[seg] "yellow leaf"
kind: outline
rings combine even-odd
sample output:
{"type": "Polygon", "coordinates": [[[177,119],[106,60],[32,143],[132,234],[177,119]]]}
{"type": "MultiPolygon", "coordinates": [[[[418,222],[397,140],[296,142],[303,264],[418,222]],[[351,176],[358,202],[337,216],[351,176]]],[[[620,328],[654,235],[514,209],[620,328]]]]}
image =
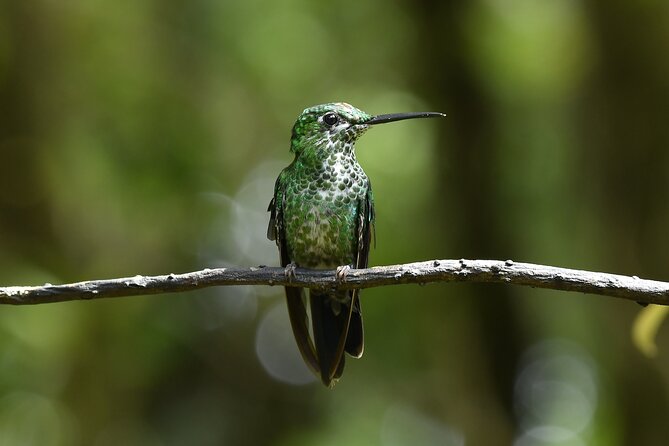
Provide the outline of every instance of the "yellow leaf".
{"type": "Polygon", "coordinates": [[[655,338],[659,328],[669,312],[669,306],[649,305],[641,310],[635,320],[632,329],[632,335],[633,341],[636,346],[642,353],[648,357],[654,357],[657,353],[657,347],[655,343],[655,338]]]}

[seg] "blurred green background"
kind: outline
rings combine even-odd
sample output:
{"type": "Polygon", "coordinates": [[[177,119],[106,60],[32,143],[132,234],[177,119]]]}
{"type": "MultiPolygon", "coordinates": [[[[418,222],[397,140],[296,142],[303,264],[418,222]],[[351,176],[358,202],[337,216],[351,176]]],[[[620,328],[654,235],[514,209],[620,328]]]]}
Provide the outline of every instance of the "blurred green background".
{"type": "MultiPolygon", "coordinates": [[[[358,144],[358,158],[375,185],[378,247],[370,254],[373,265],[443,258],[509,259],[669,280],[669,2],[662,0],[597,2],[572,0],[376,1],[120,1],[3,0],[0,7],[0,285],[38,284],[185,271],[217,266],[279,265],[276,247],[264,237],[275,176],[291,161],[287,143],[295,117],[308,105],[345,100],[371,113],[434,110],[448,113],[446,120],[408,121],[373,129],[358,144]]],[[[332,392],[322,387],[306,371],[296,352],[280,288],[221,288],[190,293],[0,309],[0,444],[5,445],[438,445],[669,445],[669,327],[659,329],[657,357],[648,360],[631,342],[630,329],[641,307],[626,300],[477,283],[374,288],[363,293],[367,343],[364,359],[348,362],[344,377],[332,392]]]]}

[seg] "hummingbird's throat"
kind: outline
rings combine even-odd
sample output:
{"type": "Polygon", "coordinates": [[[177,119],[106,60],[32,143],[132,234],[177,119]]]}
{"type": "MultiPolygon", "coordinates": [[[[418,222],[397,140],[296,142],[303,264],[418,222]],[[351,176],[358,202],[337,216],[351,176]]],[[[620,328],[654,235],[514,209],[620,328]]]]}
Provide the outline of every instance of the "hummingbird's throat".
{"type": "Polygon", "coordinates": [[[332,129],[328,134],[328,141],[332,146],[336,147],[341,144],[352,145],[370,128],[364,124],[354,124],[343,128],[332,129]]]}

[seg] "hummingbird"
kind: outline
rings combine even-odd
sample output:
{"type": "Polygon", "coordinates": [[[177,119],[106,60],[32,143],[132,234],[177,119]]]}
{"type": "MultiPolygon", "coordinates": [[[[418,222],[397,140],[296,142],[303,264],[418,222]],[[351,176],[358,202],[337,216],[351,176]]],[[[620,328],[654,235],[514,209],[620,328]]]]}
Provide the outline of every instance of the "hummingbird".
{"type": "MultiPolygon", "coordinates": [[[[313,106],[304,110],[297,119],[292,129],[290,151],[295,155],[292,163],[281,172],[276,180],[273,197],[268,208],[270,215],[267,237],[278,245],[281,265],[286,268],[286,275],[290,278],[297,266],[316,269],[335,269],[338,281],[344,280],[349,268],[366,268],[375,224],[374,202],[370,180],[356,159],[355,143],[371,126],[408,119],[443,117],[443,113],[429,112],[371,115],[341,101],[313,106]]],[[[299,351],[307,365],[326,387],[333,387],[342,374],[345,362],[345,353],[355,358],[362,357],[364,347],[362,315],[358,289],[333,291],[309,290],[309,304],[313,337],[310,335],[306,293],[302,288],[285,287],[289,318],[299,351]]]]}

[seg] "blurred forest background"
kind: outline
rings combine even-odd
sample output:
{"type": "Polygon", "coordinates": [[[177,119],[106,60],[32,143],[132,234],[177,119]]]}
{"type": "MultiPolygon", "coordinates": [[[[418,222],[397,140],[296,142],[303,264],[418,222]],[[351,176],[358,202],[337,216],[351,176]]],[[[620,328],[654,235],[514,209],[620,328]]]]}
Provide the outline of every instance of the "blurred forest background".
{"type": "MultiPolygon", "coordinates": [[[[279,265],[276,247],[264,237],[275,176],[292,160],[287,146],[293,121],[306,106],[344,100],[372,114],[423,110],[447,112],[445,120],[409,121],[372,129],[358,144],[358,157],[375,186],[378,244],[369,261],[374,265],[442,258],[510,259],[669,280],[669,2],[662,0],[597,2],[592,0],[356,1],[103,1],[2,0],[0,14],[0,285],[23,285],[187,271],[216,266],[279,265]]],[[[648,359],[634,346],[629,332],[641,306],[617,299],[508,286],[439,284],[366,290],[362,295],[367,333],[365,358],[348,362],[342,381],[330,392],[308,375],[293,344],[281,288],[222,288],[183,294],[0,309],[0,445],[427,445],[669,445],[669,326],[660,327],[657,357],[648,359]]]]}

